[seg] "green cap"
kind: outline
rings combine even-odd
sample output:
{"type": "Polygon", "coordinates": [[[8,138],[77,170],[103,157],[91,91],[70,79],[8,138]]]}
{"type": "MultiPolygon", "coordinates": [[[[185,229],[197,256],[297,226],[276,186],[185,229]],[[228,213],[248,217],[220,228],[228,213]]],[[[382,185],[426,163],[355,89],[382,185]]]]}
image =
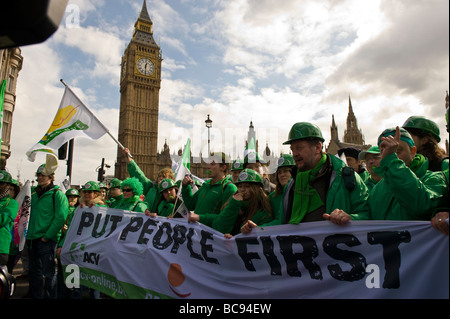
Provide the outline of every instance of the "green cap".
{"type": "Polygon", "coordinates": [[[113,178],[110,182],[110,188],[121,187],[122,180],[121,182],[121,180],[117,178],[113,178]]]}
{"type": "MultiPolygon", "coordinates": [[[[414,142],[414,141],[408,131],[407,132],[404,128],[400,128],[400,140],[401,140],[407,143],[411,147],[415,145],[414,142]]],[[[395,136],[396,132],[396,128],[395,127],[393,128],[389,128],[383,131],[378,138],[378,145],[379,147],[382,141],[382,137],[393,136],[395,136]]]]}
{"type": "Polygon", "coordinates": [[[16,186],[20,188],[20,185],[18,181],[14,179],[13,178],[11,183],[16,186]]]}
{"type": "Polygon", "coordinates": [[[166,190],[173,187],[177,187],[175,181],[169,178],[170,179],[164,179],[159,183],[158,188],[159,193],[161,193],[166,190]]]}
{"type": "Polygon", "coordinates": [[[358,159],[361,160],[365,160],[368,153],[371,154],[380,154],[380,151],[378,146],[372,146],[366,151],[361,151],[358,156],[358,159]]]}
{"type": "Polygon", "coordinates": [[[288,154],[282,154],[280,158],[278,160],[278,168],[283,167],[288,167],[295,166],[295,162],[292,155],[288,154]]]}
{"type": "Polygon", "coordinates": [[[43,164],[39,166],[36,172],[36,174],[43,174],[44,168],[45,168],[45,164],[43,164]]]}
{"type": "Polygon", "coordinates": [[[4,170],[0,170],[0,182],[6,183],[10,183],[11,185],[12,181],[12,178],[9,172],[8,172],[4,170]]]}
{"type": "Polygon", "coordinates": [[[242,170],[243,168],[243,161],[241,159],[237,159],[232,163],[231,167],[231,171],[242,170]]]}
{"type": "Polygon", "coordinates": [[[89,181],[83,186],[82,190],[84,191],[88,190],[95,191],[100,191],[100,188],[98,183],[94,181],[89,181]]]}
{"type": "Polygon", "coordinates": [[[244,159],[243,166],[244,168],[249,163],[254,163],[259,162],[263,164],[266,164],[266,162],[257,152],[251,151],[246,155],[244,159]]]}
{"type": "Polygon", "coordinates": [[[65,192],[66,197],[67,196],[80,196],[79,193],[79,191],[78,190],[74,188],[71,188],[69,189],[65,192]]]}
{"type": "Polygon", "coordinates": [[[423,131],[430,134],[435,138],[437,142],[440,142],[440,131],[438,125],[433,121],[425,118],[421,116],[410,116],[405,122],[402,127],[408,130],[409,129],[418,130],[423,131]]]}
{"type": "Polygon", "coordinates": [[[238,179],[235,184],[244,183],[244,182],[249,183],[257,183],[261,186],[263,187],[262,179],[260,175],[255,171],[251,169],[245,169],[239,174],[238,179]]]}
{"type": "Polygon", "coordinates": [[[288,140],[287,141],[283,143],[283,145],[287,145],[292,143],[292,141],[297,140],[309,138],[313,138],[318,139],[322,142],[324,142],[325,141],[322,135],[322,133],[320,129],[317,125],[311,123],[305,122],[299,122],[295,124],[294,124],[291,129],[288,136],[288,140]]]}

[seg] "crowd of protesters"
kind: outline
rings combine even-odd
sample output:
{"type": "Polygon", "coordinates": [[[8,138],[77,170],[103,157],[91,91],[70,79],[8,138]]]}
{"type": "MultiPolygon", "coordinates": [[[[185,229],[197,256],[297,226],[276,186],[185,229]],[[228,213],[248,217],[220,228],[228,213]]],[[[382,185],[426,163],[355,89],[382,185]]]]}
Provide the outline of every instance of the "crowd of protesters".
{"type": "MultiPolygon", "coordinates": [[[[64,287],[59,257],[67,231],[77,206],[102,206],[142,213],[150,217],[185,218],[190,222],[199,222],[223,233],[227,239],[240,233],[249,233],[256,227],[328,220],[341,226],[353,220],[414,220],[429,221],[434,229],[449,235],[449,158],[439,146],[440,132],[435,122],[419,116],[410,116],[403,125],[383,130],[375,145],[364,151],[351,147],[340,149],[337,155],[325,153],[323,149],[324,138],[320,129],[314,123],[298,122],[292,126],[285,144],[290,146],[290,154],[281,154],[275,176],[275,184],[271,183],[266,173],[266,162],[256,153],[248,153],[245,158],[232,161],[223,153],[212,153],[207,165],[208,177],[202,184],[190,174],[177,181],[171,168],[161,169],[155,182],[147,177],[131,157],[128,149],[123,149],[123,156],[127,157],[129,178],[122,181],[114,177],[107,185],[90,180],[80,189],[70,188],[64,194],[54,182],[54,169],[41,164],[36,172],[37,186],[32,188],[31,207],[26,246],[22,255],[29,282],[29,297],[34,298],[85,298],[99,298],[99,292],[85,287],[70,291],[64,287]]],[[[11,274],[18,257],[17,247],[14,243],[14,222],[18,217],[18,203],[14,200],[21,188],[7,171],[0,171],[0,265],[6,266],[11,274]]]]}

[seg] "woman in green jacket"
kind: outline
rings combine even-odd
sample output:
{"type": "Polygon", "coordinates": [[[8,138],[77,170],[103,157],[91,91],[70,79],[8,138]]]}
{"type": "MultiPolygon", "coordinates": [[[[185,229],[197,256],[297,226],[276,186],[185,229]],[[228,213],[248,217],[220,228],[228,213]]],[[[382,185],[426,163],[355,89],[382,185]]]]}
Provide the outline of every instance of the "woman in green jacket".
{"type": "Polygon", "coordinates": [[[80,196],[79,191],[75,188],[71,188],[66,191],[65,196],[66,194],[69,204],[68,213],[65,224],[63,225],[61,237],[58,243],[56,252],[58,257],[60,256],[60,252],[62,247],[64,243],[65,236],[73,218],[74,214],[75,211],[79,204],[78,200],[80,196]]]}
{"type": "Polygon", "coordinates": [[[135,177],[125,179],[121,184],[121,188],[123,193],[123,199],[120,200],[114,208],[119,209],[137,212],[143,213],[147,210],[147,206],[144,202],[140,200],[140,196],[142,195],[143,189],[142,183],[135,177]]]}
{"type": "Polygon", "coordinates": [[[250,221],[259,226],[263,226],[273,220],[273,214],[270,202],[263,189],[263,184],[261,176],[252,169],[244,169],[240,174],[236,183],[238,190],[229,200],[212,224],[212,228],[224,233],[227,238],[231,236],[239,234],[243,225],[250,221]]]}
{"type": "Polygon", "coordinates": [[[57,298],[60,299],[69,298],[71,290],[65,285],[63,273],[64,271],[61,263],[60,256],[63,245],[65,240],[66,234],[73,218],[75,210],[78,206],[78,201],[80,196],[79,191],[75,188],[71,188],[66,191],[65,196],[66,194],[69,204],[69,208],[67,218],[65,223],[61,231],[62,233],[61,237],[58,243],[56,251],[57,261],[57,298]]]}
{"type": "Polygon", "coordinates": [[[292,179],[291,169],[296,166],[292,155],[288,154],[282,154],[278,161],[278,165],[276,173],[276,187],[274,191],[268,196],[271,203],[272,210],[274,214],[274,220],[269,224],[274,225],[278,225],[283,224],[284,217],[283,210],[283,200],[288,182],[292,179]]]}
{"type": "Polygon", "coordinates": [[[107,206],[103,197],[101,193],[100,187],[98,183],[94,181],[89,181],[82,187],[81,191],[82,195],[79,199],[80,207],[89,206],[87,207],[98,206],[103,207],[107,207],[107,206]]]}
{"type": "Polygon", "coordinates": [[[176,201],[176,205],[177,209],[181,205],[182,201],[180,199],[176,200],[178,190],[178,186],[173,180],[169,178],[170,179],[163,179],[160,183],[158,187],[160,195],[160,197],[157,208],[157,215],[165,217],[172,217],[176,209],[174,209],[176,201]]]}
{"type": "Polygon", "coordinates": [[[18,204],[10,195],[9,189],[12,184],[12,180],[11,176],[7,171],[1,170],[0,173],[0,265],[7,265],[9,256],[12,237],[13,223],[17,216],[18,210],[18,204]]]}

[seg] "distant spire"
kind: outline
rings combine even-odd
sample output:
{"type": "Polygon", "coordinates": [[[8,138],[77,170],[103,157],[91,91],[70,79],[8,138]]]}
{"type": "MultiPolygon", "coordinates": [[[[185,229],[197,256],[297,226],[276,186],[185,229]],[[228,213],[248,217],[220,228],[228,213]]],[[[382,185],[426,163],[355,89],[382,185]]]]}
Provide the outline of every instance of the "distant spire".
{"type": "Polygon", "coordinates": [[[338,130],[337,126],[335,122],[334,114],[332,114],[332,124],[330,128],[331,134],[331,140],[338,141],[339,141],[338,134],[338,130]]]}
{"type": "Polygon", "coordinates": [[[144,0],[142,8],[140,13],[139,18],[144,20],[151,21],[150,17],[149,16],[147,7],[146,2],[146,0],[144,0]]]}
{"type": "Polygon", "coordinates": [[[350,94],[349,96],[349,114],[352,113],[353,113],[352,105],[351,100],[350,94]]]}

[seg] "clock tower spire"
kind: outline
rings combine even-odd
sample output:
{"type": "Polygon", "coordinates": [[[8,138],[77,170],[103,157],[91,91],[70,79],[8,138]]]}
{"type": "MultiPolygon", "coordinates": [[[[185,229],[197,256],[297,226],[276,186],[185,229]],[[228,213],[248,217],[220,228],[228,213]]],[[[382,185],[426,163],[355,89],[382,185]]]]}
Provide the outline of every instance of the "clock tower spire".
{"type": "MultiPolygon", "coordinates": [[[[121,65],[120,91],[121,95],[120,106],[118,139],[125,147],[129,148],[133,158],[147,177],[156,179],[157,161],[157,148],[159,101],[159,95],[161,80],[161,66],[162,60],[160,48],[153,38],[153,23],[148,13],[146,1],[144,0],[142,8],[136,23],[131,40],[124,52],[121,65]]],[[[119,147],[117,155],[117,160],[115,168],[115,176],[122,180],[128,177],[127,168],[127,162],[123,155],[122,151],[119,147]]]]}

